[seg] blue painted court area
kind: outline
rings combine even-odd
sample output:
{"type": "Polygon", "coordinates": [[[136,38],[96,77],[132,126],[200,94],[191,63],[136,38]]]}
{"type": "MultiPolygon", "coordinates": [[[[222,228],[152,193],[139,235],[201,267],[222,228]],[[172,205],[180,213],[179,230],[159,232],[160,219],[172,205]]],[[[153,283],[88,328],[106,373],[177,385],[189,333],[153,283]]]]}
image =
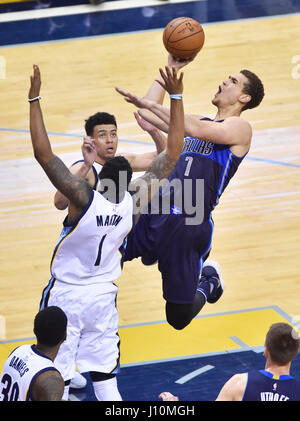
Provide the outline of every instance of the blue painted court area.
{"type": "MultiPolygon", "coordinates": [[[[290,317],[278,307],[274,306],[197,317],[188,328],[181,332],[169,330],[166,322],[125,327],[120,329],[121,345],[121,362],[123,353],[128,361],[122,362],[118,380],[119,389],[124,401],[161,401],[158,397],[161,392],[167,391],[179,397],[180,401],[214,401],[225,382],[234,374],[247,372],[254,369],[260,370],[265,368],[265,359],[263,355],[265,336],[271,324],[279,322],[294,322],[290,317]],[[139,339],[139,347],[136,340],[131,352],[130,334],[139,339]],[[168,348],[167,357],[163,354],[166,347],[168,348]],[[151,329],[156,331],[155,336],[151,334],[151,329]]],[[[83,389],[70,389],[70,400],[89,401],[95,401],[93,387],[88,374],[84,374],[88,381],[87,386],[83,389]]],[[[300,355],[293,361],[290,374],[300,381],[300,355]]]]}
{"type": "MultiPolygon", "coordinates": [[[[247,372],[250,368],[259,370],[264,368],[265,360],[262,352],[259,353],[252,351],[242,351],[194,358],[135,366],[122,368],[118,377],[119,389],[124,401],[160,401],[158,395],[164,391],[168,391],[177,396],[182,401],[214,401],[224,383],[234,374],[243,372],[247,372]],[[183,378],[183,384],[179,381],[183,378]],[[196,373],[194,378],[192,373],[196,373]],[[197,371],[200,372],[197,376],[197,371]]],[[[79,390],[71,389],[71,399],[77,399],[83,401],[91,401],[96,400],[93,392],[92,385],[87,374],[84,376],[89,380],[86,388],[79,390]]],[[[300,380],[300,355],[294,361],[292,366],[291,375],[300,380]]]]}

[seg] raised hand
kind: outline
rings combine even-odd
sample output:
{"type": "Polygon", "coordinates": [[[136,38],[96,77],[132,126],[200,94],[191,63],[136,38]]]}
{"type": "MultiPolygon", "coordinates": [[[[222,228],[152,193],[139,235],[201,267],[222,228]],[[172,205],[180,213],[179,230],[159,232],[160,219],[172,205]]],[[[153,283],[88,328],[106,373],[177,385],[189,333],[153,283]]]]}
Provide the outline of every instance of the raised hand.
{"type": "Polygon", "coordinates": [[[95,144],[95,140],[88,136],[87,135],[84,139],[82,147],[82,153],[84,158],[84,162],[89,166],[91,167],[95,161],[97,157],[97,153],[95,144]]]}
{"type": "Polygon", "coordinates": [[[30,99],[38,97],[40,95],[41,79],[39,67],[37,65],[33,65],[33,75],[30,76],[30,81],[31,83],[28,95],[29,100],[30,99]]]}
{"type": "Polygon", "coordinates": [[[143,130],[148,132],[149,133],[157,130],[157,128],[149,122],[144,119],[139,113],[135,112],[134,111],[134,115],[136,120],[138,124],[142,129],[143,130]]]}
{"type": "Polygon", "coordinates": [[[155,102],[144,98],[139,97],[136,95],[117,87],[116,86],[116,91],[123,96],[126,101],[133,104],[134,105],[139,108],[143,108],[150,109],[150,108],[154,103],[155,102]]]}
{"type": "Polygon", "coordinates": [[[194,60],[193,56],[192,58],[183,59],[177,58],[169,54],[168,57],[168,66],[171,67],[175,67],[177,71],[188,64],[194,60]]]}
{"type": "Polygon", "coordinates": [[[179,78],[177,76],[177,71],[175,67],[171,67],[167,66],[165,68],[165,72],[161,69],[159,69],[163,82],[158,79],[156,81],[170,94],[181,94],[183,91],[183,85],[182,81],[183,77],[183,72],[180,73],[179,78]]]}

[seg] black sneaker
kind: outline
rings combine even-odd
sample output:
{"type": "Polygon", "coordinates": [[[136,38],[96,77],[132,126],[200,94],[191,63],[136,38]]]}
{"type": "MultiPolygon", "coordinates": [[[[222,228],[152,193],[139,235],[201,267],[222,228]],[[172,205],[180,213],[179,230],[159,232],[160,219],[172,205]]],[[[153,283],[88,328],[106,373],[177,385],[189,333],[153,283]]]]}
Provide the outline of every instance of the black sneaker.
{"type": "Polygon", "coordinates": [[[220,267],[218,262],[212,260],[208,260],[204,263],[201,276],[198,287],[202,288],[201,287],[201,282],[208,282],[213,284],[214,288],[211,294],[207,298],[207,302],[212,303],[217,302],[223,293],[225,288],[225,283],[221,276],[220,267]]]}

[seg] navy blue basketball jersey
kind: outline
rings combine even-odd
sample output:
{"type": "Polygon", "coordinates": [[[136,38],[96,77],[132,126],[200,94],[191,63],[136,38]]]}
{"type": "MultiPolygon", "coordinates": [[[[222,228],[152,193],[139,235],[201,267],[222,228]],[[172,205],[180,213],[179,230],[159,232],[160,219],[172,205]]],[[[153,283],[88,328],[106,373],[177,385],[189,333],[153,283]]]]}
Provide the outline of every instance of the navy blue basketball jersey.
{"type": "MultiPolygon", "coordinates": [[[[176,199],[172,188],[170,196],[170,213],[178,215],[193,216],[189,211],[199,205],[201,198],[199,192],[200,187],[199,180],[203,180],[204,196],[201,201],[204,201],[204,220],[207,220],[215,207],[218,203],[221,195],[224,191],[230,180],[233,177],[244,157],[238,157],[233,154],[230,149],[230,145],[225,145],[217,144],[207,140],[203,140],[196,138],[186,137],[181,155],[168,179],[171,184],[176,180],[179,180],[181,184],[182,196],[179,202],[179,206],[175,203],[176,199]]],[[[164,188],[160,192],[161,197],[164,193],[164,188]]],[[[205,120],[214,121],[208,118],[201,119],[205,120]]],[[[217,121],[222,122],[223,120],[217,121]]]]}
{"type": "Polygon", "coordinates": [[[243,399],[243,401],[300,401],[300,382],[291,376],[287,375],[276,376],[265,370],[258,371],[252,371],[248,373],[248,380],[243,399]]]}

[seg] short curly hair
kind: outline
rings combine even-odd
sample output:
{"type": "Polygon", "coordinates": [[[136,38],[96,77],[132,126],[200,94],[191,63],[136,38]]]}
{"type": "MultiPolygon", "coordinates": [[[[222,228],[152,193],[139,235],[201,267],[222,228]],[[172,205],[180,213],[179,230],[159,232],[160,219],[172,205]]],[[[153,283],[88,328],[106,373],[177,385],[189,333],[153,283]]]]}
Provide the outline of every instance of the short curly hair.
{"type": "Polygon", "coordinates": [[[87,136],[92,136],[94,127],[97,125],[109,124],[114,125],[117,127],[115,116],[106,112],[98,112],[86,119],[85,122],[85,129],[87,136]]]}

